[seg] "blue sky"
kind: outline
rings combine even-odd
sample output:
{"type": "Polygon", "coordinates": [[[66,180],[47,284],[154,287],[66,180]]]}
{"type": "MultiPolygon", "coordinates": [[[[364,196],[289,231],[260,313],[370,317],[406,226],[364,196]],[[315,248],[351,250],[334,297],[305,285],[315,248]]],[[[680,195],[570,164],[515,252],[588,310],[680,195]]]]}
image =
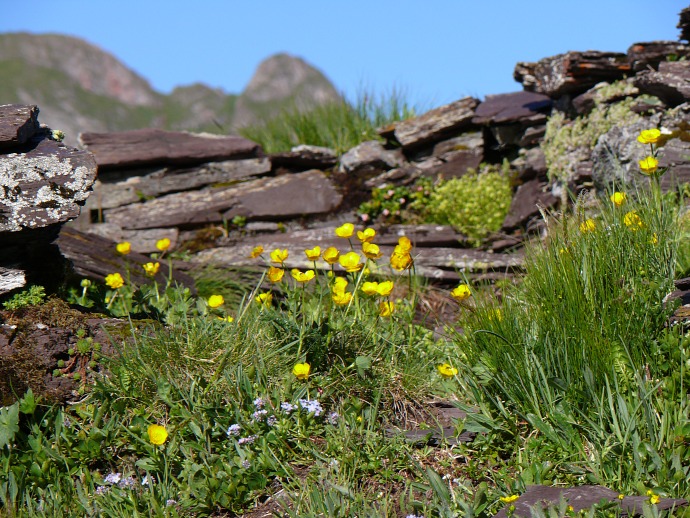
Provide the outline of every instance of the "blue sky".
{"type": "Polygon", "coordinates": [[[0,0],[0,32],[60,33],[80,37],[111,53],[148,80],[157,91],[169,92],[174,86],[202,82],[230,93],[241,93],[260,61],[275,53],[286,52],[300,57],[319,69],[351,99],[360,91],[386,93],[395,88],[403,90],[408,100],[417,105],[431,107],[469,95],[478,96],[521,90],[521,86],[511,78],[517,61],[533,61],[570,50],[626,51],[633,42],[678,39],[678,12],[689,4],[686,0],[576,0],[487,0],[476,2],[461,0],[395,0],[304,1],[253,0],[238,1],[120,0],[114,3],[100,0],[33,0],[29,3],[13,0],[0,0]]]}

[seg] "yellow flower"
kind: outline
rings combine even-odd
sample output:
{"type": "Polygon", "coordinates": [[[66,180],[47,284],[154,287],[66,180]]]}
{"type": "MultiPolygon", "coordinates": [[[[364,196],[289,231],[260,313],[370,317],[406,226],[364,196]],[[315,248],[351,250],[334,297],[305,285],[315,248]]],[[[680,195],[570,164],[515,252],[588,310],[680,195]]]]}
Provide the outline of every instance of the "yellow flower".
{"type": "Polygon", "coordinates": [[[297,281],[303,283],[309,282],[311,280],[316,276],[314,270],[307,270],[306,272],[302,272],[297,269],[291,269],[291,276],[297,281]]]}
{"type": "Polygon", "coordinates": [[[596,228],[596,224],[594,220],[590,218],[580,224],[579,229],[581,233],[587,233],[594,232],[596,228]]]}
{"type": "Polygon", "coordinates": [[[511,503],[517,500],[519,497],[520,496],[514,494],[509,496],[504,497],[500,497],[500,500],[505,503],[511,503]]]}
{"type": "Polygon", "coordinates": [[[661,134],[660,130],[653,128],[654,129],[642,130],[640,134],[637,138],[638,141],[643,144],[655,144],[659,141],[661,134]]]}
{"type": "Polygon", "coordinates": [[[400,271],[404,270],[408,268],[412,265],[412,257],[408,252],[400,251],[396,248],[392,255],[391,254],[390,264],[393,269],[400,271]]]}
{"type": "Polygon", "coordinates": [[[122,255],[126,255],[130,253],[131,251],[131,243],[126,241],[119,243],[116,245],[116,249],[118,253],[122,255]]]}
{"type": "Polygon", "coordinates": [[[637,213],[633,210],[625,214],[623,221],[626,226],[629,230],[635,231],[644,228],[644,223],[637,213]]]}
{"type": "Polygon", "coordinates": [[[370,295],[377,295],[378,293],[378,282],[364,282],[362,285],[361,289],[365,294],[370,295]]]}
{"type": "Polygon", "coordinates": [[[458,374],[458,369],[454,367],[447,363],[444,363],[437,366],[438,372],[445,378],[451,378],[458,374]]]}
{"type": "Polygon", "coordinates": [[[365,241],[362,244],[362,251],[366,257],[373,260],[382,257],[382,254],[378,245],[365,241]]]}
{"type": "Polygon", "coordinates": [[[255,258],[259,257],[263,252],[264,250],[263,246],[259,245],[259,246],[254,247],[250,255],[250,257],[254,259],[255,258]]]}
{"type": "Polygon", "coordinates": [[[340,305],[346,305],[350,303],[352,299],[352,293],[344,291],[336,291],[334,290],[332,294],[332,299],[335,304],[340,305]]]}
{"type": "Polygon", "coordinates": [[[304,251],[306,256],[307,256],[308,260],[313,261],[314,261],[318,260],[321,254],[321,250],[319,246],[316,246],[312,249],[308,249],[304,251]]]}
{"type": "Polygon", "coordinates": [[[389,296],[393,289],[394,285],[392,281],[384,281],[380,283],[379,283],[377,287],[377,291],[378,295],[382,297],[386,297],[389,296]]]}
{"type": "Polygon", "coordinates": [[[470,289],[467,284],[460,284],[450,292],[451,296],[458,301],[462,301],[468,299],[472,294],[470,289]]]}
{"type": "Polygon", "coordinates": [[[292,371],[294,376],[299,380],[307,381],[310,373],[310,364],[305,362],[306,363],[299,363],[295,364],[292,371]]]}
{"type": "Polygon", "coordinates": [[[171,244],[171,240],[168,238],[162,238],[156,242],[156,248],[161,251],[165,251],[169,249],[171,244]]]}
{"type": "Polygon", "coordinates": [[[116,272],[108,275],[105,278],[105,284],[109,287],[113,289],[117,289],[121,288],[124,284],[124,280],[121,274],[116,272]]]}
{"type": "Polygon", "coordinates": [[[620,500],[623,500],[625,497],[625,495],[621,493],[620,495],[619,493],[617,498],[620,500]]]}
{"type": "Polygon", "coordinates": [[[228,315],[229,316],[223,317],[219,316],[216,318],[222,321],[230,323],[234,322],[234,318],[233,317],[228,315]]]}
{"type": "Polygon", "coordinates": [[[271,307],[272,301],[272,293],[268,292],[264,293],[262,293],[257,295],[255,298],[256,302],[262,305],[267,308],[271,307]]]}
{"type": "Polygon", "coordinates": [[[280,250],[282,249],[275,249],[270,253],[270,257],[272,262],[282,264],[288,257],[288,250],[286,249],[280,250]]]}
{"type": "Polygon", "coordinates": [[[653,174],[657,171],[658,167],[658,160],[652,156],[648,156],[638,162],[640,168],[643,173],[649,175],[653,174]]]}
{"type": "Polygon", "coordinates": [[[223,305],[224,303],[224,299],[222,295],[211,295],[208,300],[208,303],[209,307],[213,308],[217,308],[223,305]]]}
{"type": "Polygon", "coordinates": [[[272,283],[277,283],[281,281],[283,277],[285,272],[283,269],[272,266],[267,270],[267,276],[272,283]]]}
{"type": "Polygon", "coordinates": [[[374,238],[376,234],[376,231],[372,228],[367,228],[363,231],[357,231],[357,236],[360,241],[364,243],[365,242],[371,242],[374,238]]]}
{"type": "Polygon", "coordinates": [[[495,321],[500,322],[504,319],[503,318],[502,312],[500,308],[495,308],[490,314],[489,312],[488,319],[491,321],[495,321]]]}
{"type": "Polygon", "coordinates": [[[347,279],[343,277],[336,277],[333,284],[333,288],[332,289],[334,293],[343,293],[348,283],[347,279]]]}
{"type": "Polygon", "coordinates": [[[154,262],[149,262],[142,265],[142,266],[147,276],[154,277],[158,272],[160,267],[160,263],[158,262],[152,263],[154,262]]]}
{"type": "Polygon", "coordinates": [[[655,505],[659,503],[660,499],[661,498],[657,495],[655,494],[651,494],[649,500],[652,505],[655,505]]]}
{"type": "Polygon", "coordinates": [[[623,192],[614,192],[610,197],[610,199],[616,207],[619,207],[623,205],[626,201],[627,197],[625,193],[623,192]]]}
{"type": "Polygon", "coordinates": [[[149,440],[152,444],[156,445],[160,445],[164,444],[168,437],[168,433],[164,426],[159,425],[155,424],[151,424],[148,428],[148,434],[149,440]]]}
{"type": "Polygon", "coordinates": [[[341,226],[335,229],[335,233],[338,237],[345,238],[349,238],[353,235],[354,231],[354,225],[351,223],[346,223],[341,226]]]}
{"type": "Polygon", "coordinates": [[[379,316],[382,317],[390,317],[394,310],[394,303],[389,301],[384,301],[379,304],[379,316]]]}
{"type": "Polygon", "coordinates": [[[334,247],[328,247],[323,253],[323,258],[328,264],[332,265],[338,262],[339,256],[339,251],[334,247]]]}
{"type": "Polygon", "coordinates": [[[649,242],[653,245],[657,245],[658,243],[658,237],[656,233],[653,233],[651,237],[649,242]]]}
{"type": "Polygon", "coordinates": [[[360,255],[355,252],[349,252],[339,257],[339,262],[342,267],[348,272],[352,273],[361,270],[364,264],[360,262],[360,255]]]}

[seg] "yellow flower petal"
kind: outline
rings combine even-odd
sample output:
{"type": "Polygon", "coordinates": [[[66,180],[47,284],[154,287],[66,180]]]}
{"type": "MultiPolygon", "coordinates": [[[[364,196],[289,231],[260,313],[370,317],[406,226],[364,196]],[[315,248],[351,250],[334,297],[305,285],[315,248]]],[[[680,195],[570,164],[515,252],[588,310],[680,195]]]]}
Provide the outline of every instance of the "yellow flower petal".
{"type": "Polygon", "coordinates": [[[224,299],[222,295],[211,295],[208,300],[208,303],[209,307],[213,308],[217,308],[223,305],[224,303],[224,299]]]}
{"type": "Polygon", "coordinates": [[[346,223],[335,229],[336,236],[343,238],[349,238],[353,235],[354,231],[354,225],[351,223],[346,223]]]}
{"type": "Polygon", "coordinates": [[[653,128],[654,129],[642,130],[637,139],[640,143],[645,144],[654,144],[658,142],[661,136],[661,133],[659,129],[653,128]]]}
{"type": "Polygon", "coordinates": [[[105,284],[109,287],[113,289],[117,289],[121,288],[124,284],[124,280],[121,274],[116,272],[108,275],[105,278],[105,284]]]}
{"type": "Polygon", "coordinates": [[[122,255],[126,255],[130,253],[131,251],[131,243],[126,241],[125,242],[117,243],[116,248],[117,252],[122,255]]]}
{"type": "Polygon", "coordinates": [[[171,245],[171,240],[168,238],[162,238],[156,242],[156,248],[161,251],[165,251],[169,249],[171,245]]]}
{"type": "Polygon", "coordinates": [[[319,246],[316,246],[312,249],[308,249],[304,251],[306,256],[307,256],[308,260],[313,261],[314,261],[318,260],[321,254],[321,250],[319,246]]]}
{"type": "Polygon", "coordinates": [[[460,284],[450,292],[451,296],[458,301],[462,301],[470,298],[472,294],[470,288],[467,284],[460,284]]]}
{"type": "Polygon", "coordinates": [[[168,437],[168,433],[164,426],[159,425],[155,424],[151,424],[148,428],[147,432],[148,432],[149,441],[155,445],[160,445],[164,444],[168,437]]]}
{"type": "Polygon", "coordinates": [[[293,375],[299,380],[305,381],[308,379],[310,372],[310,364],[305,362],[306,363],[298,363],[294,365],[293,370],[293,375]]]}

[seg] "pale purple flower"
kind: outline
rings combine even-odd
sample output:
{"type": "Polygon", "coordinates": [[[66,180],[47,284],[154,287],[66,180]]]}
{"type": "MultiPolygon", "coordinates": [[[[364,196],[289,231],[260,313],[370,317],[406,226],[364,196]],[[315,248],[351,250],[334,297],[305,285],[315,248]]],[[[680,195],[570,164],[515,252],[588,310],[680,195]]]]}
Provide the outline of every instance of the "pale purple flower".
{"type": "Polygon", "coordinates": [[[288,402],[282,402],[280,406],[283,411],[288,414],[292,412],[296,409],[296,406],[288,402]]]}
{"type": "Polygon", "coordinates": [[[121,473],[110,473],[104,478],[104,482],[111,484],[118,484],[120,481],[122,477],[121,473]]]}
{"type": "Polygon", "coordinates": [[[265,409],[261,409],[256,411],[252,414],[252,420],[255,421],[260,421],[264,419],[264,418],[267,414],[267,410],[265,409]]]}
{"type": "Polygon", "coordinates": [[[264,401],[260,396],[253,401],[254,406],[258,409],[263,408],[263,407],[265,403],[264,401]]]}
{"type": "Polygon", "coordinates": [[[246,460],[245,460],[243,461],[242,462],[242,467],[245,469],[247,469],[251,467],[251,465],[250,461],[246,460]]]}
{"type": "Polygon", "coordinates": [[[226,433],[228,437],[233,436],[237,436],[239,435],[241,430],[241,426],[238,424],[232,424],[234,425],[230,425],[226,433]]]}
{"type": "Polygon", "coordinates": [[[238,440],[238,444],[241,445],[247,444],[251,444],[256,440],[257,436],[258,435],[252,435],[250,436],[245,438],[241,438],[238,440]]]}
{"type": "Polygon", "coordinates": [[[266,423],[269,426],[273,426],[277,423],[277,419],[275,415],[272,415],[267,418],[266,423]]]}
{"type": "Polygon", "coordinates": [[[327,415],[326,419],[329,424],[333,425],[337,425],[340,417],[338,413],[334,411],[332,411],[327,415]]]}
{"type": "Polygon", "coordinates": [[[118,482],[118,486],[121,488],[132,488],[136,485],[136,481],[132,476],[124,478],[118,482]]]}
{"type": "Polygon", "coordinates": [[[311,413],[318,417],[324,411],[319,401],[313,400],[300,399],[299,402],[301,407],[311,413]]]}

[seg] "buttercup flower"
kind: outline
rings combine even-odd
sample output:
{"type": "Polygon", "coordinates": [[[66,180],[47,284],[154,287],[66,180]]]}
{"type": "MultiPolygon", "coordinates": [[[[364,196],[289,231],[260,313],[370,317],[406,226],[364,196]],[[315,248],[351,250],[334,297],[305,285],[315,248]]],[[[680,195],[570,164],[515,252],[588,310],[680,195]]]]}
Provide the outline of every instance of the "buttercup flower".
{"type": "Polygon", "coordinates": [[[645,144],[655,144],[659,141],[661,134],[660,129],[652,128],[654,129],[642,130],[637,139],[640,143],[645,144]]]}
{"type": "Polygon", "coordinates": [[[282,264],[287,259],[289,254],[287,249],[276,249],[271,252],[270,257],[272,262],[282,264]]]}
{"type": "Polygon", "coordinates": [[[319,246],[316,246],[312,249],[308,249],[304,251],[306,256],[307,256],[308,260],[313,261],[314,261],[318,260],[321,254],[321,250],[319,246]]]}
{"type": "Polygon", "coordinates": [[[131,251],[131,243],[126,241],[119,243],[117,243],[116,248],[117,252],[122,255],[126,255],[130,253],[131,251]]]}
{"type": "Polygon", "coordinates": [[[653,505],[659,504],[660,498],[659,496],[655,494],[651,494],[649,500],[649,502],[653,505]]]}
{"type": "Polygon", "coordinates": [[[507,503],[511,503],[517,500],[519,497],[520,496],[514,494],[509,496],[504,497],[500,497],[500,500],[503,502],[507,503]]]}
{"type": "Polygon", "coordinates": [[[372,228],[367,228],[363,231],[357,231],[357,236],[360,241],[364,243],[365,242],[371,242],[374,238],[376,234],[376,231],[372,228]]]}
{"type": "Polygon", "coordinates": [[[594,220],[590,218],[580,224],[579,229],[581,233],[590,233],[595,231],[596,229],[596,224],[594,220]]]}
{"type": "Polygon", "coordinates": [[[169,249],[171,244],[171,240],[168,238],[162,238],[156,242],[156,248],[162,252],[167,250],[169,249]]]}
{"type": "Polygon", "coordinates": [[[224,303],[224,299],[222,295],[211,295],[208,300],[208,303],[209,307],[213,308],[217,308],[223,305],[224,303]]]}
{"type": "Polygon", "coordinates": [[[310,372],[310,364],[305,362],[306,363],[298,363],[294,365],[293,370],[293,375],[299,380],[305,381],[308,379],[310,372]]]}
{"type": "Polygon", "coordinates": [[[234,318],[233,317],[228,315],[229,316],[223,317],[219,316],[216,318],[222,321],[230,323],[234,322],[234,318]]]}
{"type": "Polygon", "coordinates": [[[626,213],[623,219],[623,221],[627,228],[633,231],[635,231],[639,229],[644,228],[644,223],[638,214],[634,211],[629,211],[631,212],[626,213]]]}
{"type": "Polygon", "coordinates": [[[444,363],[437,366],[438,372],[445,378],[451,378],[458,374],[458,369],[454,367],[447,363],[444,363]]]}
{"type": "Polygon", "coordinates": [[[627,198],[626,193],[622,192],[614,192],[610,197],[610,199],[615,206],[618,207],[622,206],[626,201],[627,198]]]}
{"type": "Polygon", "coordinates": [[[159,425],[155,424],[151,424],[148,428],[148,434],[149,440],[152,444],[156,445],[160,445],[164,444],[168,436],[168,433],[164,426],[159,425]]]}
{"type": "Polygon", "coordinates": [[[332,289],[334,293],[339,292],[343,293],[348,283],[347,279],[343,277],[336,277],[333,283],[333,287],[332,289]]]}
{"type": "Polygon", "coordinates": [[[281,281],[283,277],[285,272],[283,269],[272,266],[267,270],[267,276],[272,283],[277,283],[281,281]]]}
{"type": "Polygon", "coordinates": [[[378,245],[365,241],[362,244],[362,251],[366,257],[373,260],[382,257],[382,254],[378,245]]]}
{"type": "Polygon", "coordinates": [[[352,293],[344,291],[337,291],[333,290],[332,297],[333,302],[337,305],[346,305],[350,303],[352,299],[352,293]]]}
{"type": "Polygon", "coordinates": [[[410,252],[412,248],[412,244],[409,238],[405,237],[406,236],[401,236],[398,241],[398,246],[397,244],[396,249],[398,249],[403,252],[410,252]]]}
{"type": "Polygon", "coordinates": [[[412,265],[412,259],[411,255],[407,252],[401,251],[397,251],[398,247],[396,247],[396,251],[391,255],[390,264],[393,269],[400,271],[404,270],[408,268],[412,265]]]}
{"type": "Polygon", "coordinates": [[[355,252],[349,252],[339,257],[339,262],[342,267],[348,272],[352,273],[361,270],[364,264],[360,262],[360,255],[355,252]]]}
{"type": "Polygon", "coordinates": [[[390,317],[394,310],[394,303],[389,301],[384,301],[379,304],[379,316],[382,317],[390,317]]]}
{"type": "Polygon", "coordinates": [[[450,292],[451,296],[457,301],[462,301],[468,299],[472,294],[470,288],[467,284],[460,284],[450,292]]]}
{"type": "Polygon", "coordinates": [[[380,283],[378,283],[377,290],[377,294],[382,297],[386,297],[389,296],[393,289],[394,285],[392,281],[384,281],[380,283]]]}
{"type": "Polygon", "coordinates": [[[338,262],[339,256],[339,251],[334,247],[330,247],[323,251],[323,258],[328,264],[332,265],[338,262]]]}
{"type": "Polygon", "coordinates": [[[351,223],[346,223],[341,226],[335,229],[335,233],[338,237],[345,238],[349,238],[353,235],[354,231],[354,225],[351,223]]]}
{"type": "Polygon", "coordinates": [[[124,280],[121,275],[121,274],[116,272],[108,275],[105,278],[105,284],[109,287],[113,289],[117,289],[121,288],[124,284],[124,280]]]}
{"type": "Polygon", "coordinates": [[[152,277],[154,277],[158,272],[160,267],[160,263],[158,262],[149,262],[142,265],[142,266],[147,276],[152,277]]]}
{"type": "Polygon", "coordinates": [[[261,304],[265,307],[270,307],[272,303],[272,293],[268,292],[265,293],[262,293],[257,295],[254,299],[258,302],[257,303],[261,304]]]}
{"type": "Polygon", "coordinates": [[[250,255],[251,258],[256,258],[260,256],[263,252],[264,250],[263,246],[259,245],[259,246],[254,247],[250,255]]]}
{"type": "Polygon", "coordinates": [[[302,283],[306,283],[314,278],[315,274],[314,270],[307,270],[306,272],[302,272],[297,269],[291,269],[291,276],[297,281],[302,283]]]}
{"type": "Polygon", "coordinates": [[[365,294],[373,296],[378,294],[378,282],[364,282],[361,287],[361,289],[365,294]]]}
{"type": "Polygon", "coordinates": [[[649,156],[639,161],[639,166],[641,171],[645,174],[652,175],[657,171],[658,167],[658,160],[651,156],[649,156]]]}

